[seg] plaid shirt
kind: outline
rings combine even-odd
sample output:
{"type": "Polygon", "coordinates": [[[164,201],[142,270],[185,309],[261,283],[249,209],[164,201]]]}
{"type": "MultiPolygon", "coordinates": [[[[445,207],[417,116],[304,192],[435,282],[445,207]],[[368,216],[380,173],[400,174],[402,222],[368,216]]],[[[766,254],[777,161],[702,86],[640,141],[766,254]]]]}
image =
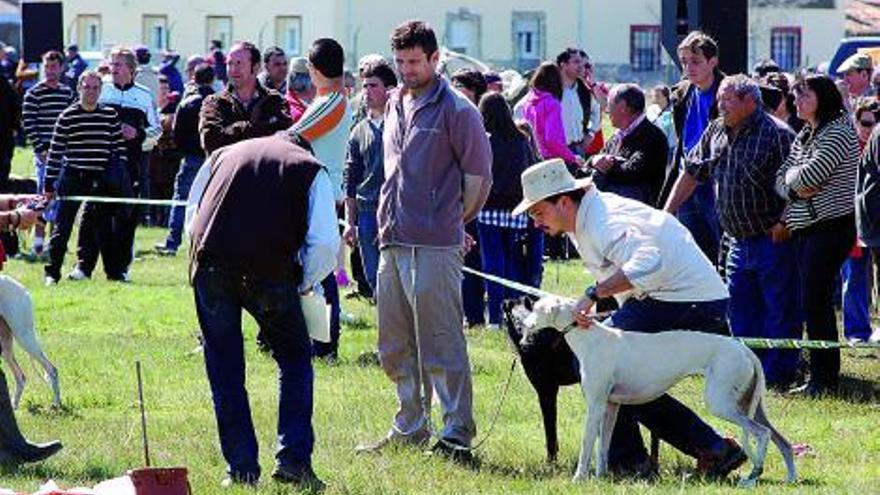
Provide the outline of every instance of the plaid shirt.
{"type": "Polygon", "coordinates": [[[687,156],[687,172],[702,182],[712,176],[718,184],[717,210],[722,228],[734,238],[746,238],[765,234],[782,216],[786,201],[775,192],[775,180],[777,171],[786,159],[795,135],[787,125],[759,109],[746,119],[735,135],[731,129],[724,126],[722,118],[712,121],[703,134],[699,142],[687,156]]]}
{"type": "Polygon", "coordinates": [[[478,222],[488,225],[514,229],[526,229],[528,225],[528,218],[526,214],[512,215],[511,210],[485,209],[478,214],[478,222]]]}

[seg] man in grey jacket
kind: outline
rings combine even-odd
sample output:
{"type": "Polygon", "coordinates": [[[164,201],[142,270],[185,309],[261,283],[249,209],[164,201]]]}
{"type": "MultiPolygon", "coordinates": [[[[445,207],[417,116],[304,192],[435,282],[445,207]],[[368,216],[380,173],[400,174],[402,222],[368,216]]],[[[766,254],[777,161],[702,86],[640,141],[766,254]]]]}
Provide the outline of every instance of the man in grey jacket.
{"type": "Polygon", "coordinates": [[[445,423],[432,452],[466,463],[473,458],[468,448],[476,432],[473,414],[471,374],[464,333],[461,290],[462,250],[465,243],[464,223],[474,219],[487,198],[491,182],[491,149],[478,110],[466,99],[435,73],[440,54],[434,32],[425,22],[411,21],[398,26],[392,34],[391,45],[403,87],[388,101],[383,138],[386,179],[381,188],[378,209],[380,256],[376,294],[379,332],[379,356],[383,369],[396,386],[399,406],[388,435],[376,444],[359,447],[360,451],[377,451],[390,444],[425,445],[429,438],[430,390],[437,390],[445,423]]]}

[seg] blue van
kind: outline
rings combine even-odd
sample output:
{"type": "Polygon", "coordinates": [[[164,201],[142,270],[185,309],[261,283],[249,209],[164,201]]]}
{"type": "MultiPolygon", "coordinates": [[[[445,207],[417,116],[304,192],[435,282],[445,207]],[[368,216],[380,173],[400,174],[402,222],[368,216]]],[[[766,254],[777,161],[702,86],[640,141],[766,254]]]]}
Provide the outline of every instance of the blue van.
{"type": "Polygon", "coordinates": [[[864,36],[862,37],[852,37],[842,39],[836,52],[829,64],[828,73],[833,76],[842,76],[837,72],[840,65],[849,57],[857,52],[860,48],[880,48],[880,36],[864,36]]]}

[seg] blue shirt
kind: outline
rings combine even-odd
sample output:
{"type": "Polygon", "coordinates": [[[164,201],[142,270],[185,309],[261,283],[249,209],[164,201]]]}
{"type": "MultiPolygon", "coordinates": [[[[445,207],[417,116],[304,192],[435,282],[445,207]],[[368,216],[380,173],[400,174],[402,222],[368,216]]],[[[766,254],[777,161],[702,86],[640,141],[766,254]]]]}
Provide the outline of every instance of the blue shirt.
{"type": "Polygon", "coordinates": [[[684,148],[685,154],[689,153],[699,141],[710,120],[710,110],[715,98],[715,94],[716,86],[713,84],[708,90],[704,91],[700,90],[694,85],[688,100],[688,108],[683,131],[684,148]]]}

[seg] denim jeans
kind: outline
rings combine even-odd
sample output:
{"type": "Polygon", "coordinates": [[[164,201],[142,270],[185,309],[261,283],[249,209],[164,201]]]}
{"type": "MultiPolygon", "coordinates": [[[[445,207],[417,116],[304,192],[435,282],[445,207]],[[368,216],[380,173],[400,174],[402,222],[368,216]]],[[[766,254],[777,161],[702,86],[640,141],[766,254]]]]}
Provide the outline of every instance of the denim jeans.
{"type": "MultiPolygon", "coordinates": [[[[183,201],[187,201],[192,183],[199,169],[204,161],[204,157],[188,155],[182,159],[181,165],[175,178],[173,200],[183,201]]],[[[176,251],[179,247],[182,241],[182,234],[185,215],[185,206],[174,206],[171,210],[168,223],[169,233],[165,243],[167,249],[176,251]]]]}
{"type": "MultiPolygon", "coordinates": [[[[793,242],[774,243],[768,234],[746,239],[730,239],[726,270],[730,295],[730,306],[729,317],[731,332],[738,337],[753,337],[798,339],[802,334],[802,311],[800,307],[799,280],[793,242]]],[[[794,379],[800,354],[798,350],[771,349],[755,351],[761,361],[768,384],[787,385],[794,379]]]]}
{"type": "Polygon", "coordinates": [[[238,479],[259,479],[258,449],[245,382],[245,366],[242,329],[242,309],[253,316],[270,347],[272,356],[279,368],[279,395],[277,428],[278,448],[275,456],[278,464],[287,467],[309,464],[314,444],[314,434],[312,426],[314,376],[311,361],[311,345],[298,297],[297,284],[292,281],[270,281],[257,279],[231,269],[203,262],[194,276],[193,284],[196,309],[204,341],[205,366],[211,389],[222,453],[228,465],[227,473],[238,479]]]}
{"type": "Polygon", "coordinates": [[[374,210],[366,210],[360,209],[358,215],[358,242],[364,273],[372,291],[375,295],[379,260],[378,229],[377,212],[374,210]]]}
{"type": "Polygon", "coordinates": [[[517,261],[519,265],[519,271],[524,282],[526,284],[536,288],[540,288],[543,280],[543,260],[545,243],[545,239],[543,231],[533,226],[530,221],[530,226],[522,232],[518,244],[524,248],[517,250],[517,261]]]}
{"type": "MultiPolygon", "coordinates": [[[[480,239],[480,248],[483,264],[483,268],[486,273],[517,282],[523,282],[516,258],[517,254],[517,249],[520,245],[517,241],[523,230],[495,226],[477,222],[480,239]]],[[[487,281],[486,286],[488,297],[489,324],[502,325],[502,304],[505,299],[518,297],[521,293],[494,282],[487,281]]]]}
{"type": "MultiPolygon", "coordinates": [[[[835,280],[855,241],[855,222],[852,214],[835,219],[829,220],[802,230],[794,232],[797,259],[801,278],[801,293],[808,337],[813,340],[839,341],[838,328],[833,303],[833,296],[835,280]]],[[[810,354],[810,381],[811,385],[836,387],[839,381],[840,363],[840,349],[829,349],[825,350],[811,349],[810,354]]]]}
{"type": "Polygon", "coordinates": [[[690,232],[697,244],[713,265],[717,266],[719,262],[719,251],[721,235],[721,228],[716,209],[715,182],[711,180],[698,186],[694,192],[680,207],[677,214],[677,218],[690,232]]]}
{"type": "MultiPolygon", "coordinates": [[[[648,456],[638,426],[639,422],[672,446],[689,456],[696,457],[710,453],[717,453],[723,446],[723,439],[691,410],[667,394],[653,401],[639,405],[624,405],[620,407],[609,450],[609,464],[615,469],[624,468],[647,460],[648,456]]],[[[665,302],[649,298],[639,299],[630,298],[605,323],[621,330],[649,333],[656,333],[673,329],[720,333],[726,328],[727,299],[715,301],[697,302],[665,302]]]]}
{"type": "Polygon", "coordinates": [[[859,256],[850,256],[844,263],[841,271],[842,287],[842,308],[845,337],[866,340],[870,337],[872,330],[870,316],[870,308],[869,279],[872,267],[871,256],[868,249],[862,248],[859,256]]]}

